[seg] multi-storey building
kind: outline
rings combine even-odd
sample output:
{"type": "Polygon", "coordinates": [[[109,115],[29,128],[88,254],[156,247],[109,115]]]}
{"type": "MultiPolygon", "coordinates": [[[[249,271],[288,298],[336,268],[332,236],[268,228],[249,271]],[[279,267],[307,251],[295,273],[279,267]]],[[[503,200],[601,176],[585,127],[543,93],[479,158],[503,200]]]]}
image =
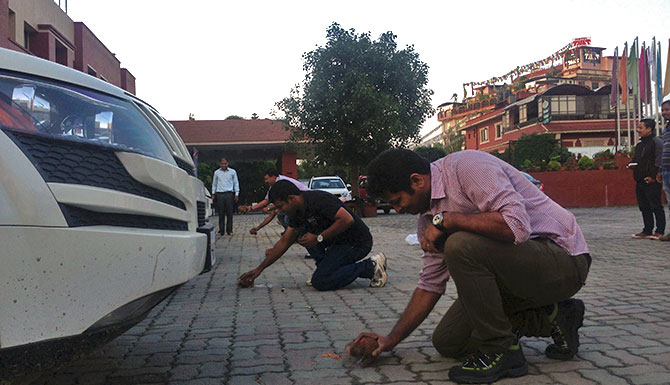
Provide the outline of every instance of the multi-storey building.
{"type": "Polygon", "coordinates": [[[106,81],[131,93],[135,94],[135,78],[126,68],[122,68],[119,61],[115,56],[95,35],[83,22],[74,22],[55,0],[0,0],[0,47],[10,49],[40,57],[78,70],[106,81]]]}

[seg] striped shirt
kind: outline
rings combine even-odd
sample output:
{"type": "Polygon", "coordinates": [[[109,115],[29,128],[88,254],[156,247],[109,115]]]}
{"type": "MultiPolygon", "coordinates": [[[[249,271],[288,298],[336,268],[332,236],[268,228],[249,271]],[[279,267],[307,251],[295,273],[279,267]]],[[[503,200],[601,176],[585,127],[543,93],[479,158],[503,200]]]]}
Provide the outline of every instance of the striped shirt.
{"type": "MultiPolygon", "coordinates": [[[[289,177],[279,174],[275,182],[282,180],[287,180],[294,184],[299,190],[304,191],[308,191],[309,189],[308,187],[299,181],[290,177],[289,177]]],[[[269,200],[269,188],[267,194],[266,192],[265,200],[269,200]]]]}
{"type": "MultiPolygon", "coordinates": [[[[583,235],[574,215],[550,199],[512,166],[493,156],[482,151],[464,150],[431,163],[431,196],[430,211],[419,216],[417,233],[420,240],[425,229],[431,224],[432,216],[440,212],[451,212],[471,214],[496,211],[500,213],[515,236],[514,244],[518,244],[534,238],[548,238],[569,252],[573,256],[589,252],[583,235]]],[[[450,276],[442,253],[424,253],[422,257],[423,266],[419,276],[418,288],[428,291],[443,294],[450,276]]]]}
{"type": "Polygon", "coordinates": [[[670,172],[670,121],[665,127],[661,135],[663,140],[662,155],[661,167],[663,172],[670,172]]]}

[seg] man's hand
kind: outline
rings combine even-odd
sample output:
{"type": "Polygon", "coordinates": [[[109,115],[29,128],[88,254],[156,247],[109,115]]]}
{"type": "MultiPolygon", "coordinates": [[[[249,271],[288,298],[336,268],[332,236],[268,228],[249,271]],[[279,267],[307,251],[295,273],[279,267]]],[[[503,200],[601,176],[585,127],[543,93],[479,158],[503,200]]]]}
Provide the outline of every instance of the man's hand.
{"type": "Polygon", "coordinates": [[[366,332],[359,334],[359,335],[355,340],[346,346],[349,347],[355,344],[360,342],[363,338],[371,338],[375,339],[378,345],[377,349],[372,352],[372,356],[374,357],[378,356],[381,352],[390,351],[397,345],[397,342],[393,341],[390,337],[386,336],[382,336],[375,333],[366,332]]]}
{"type": "Polygon", "coordinates": [[[307,233],[298,239],[298,243],[302,246],[306,248],[310,248],[316,246],[318,243],[317,239],[317,235],[316,235],[312,233],[307,233]]]}
{"type": "Polygon", "coordinates": [[[234,201],[237,202],[238,202],[239,197],[237,195],[234,197],[234,201]]]}
{"type": "Polygon", "coordinates": [[[444,242],[447,238],[447,234],[439,230],[433,225],[429,225],[425,230],[422,238],[420,241],[421,248],[426,252],[439,253],[443,251],[444,242]]]}
{"type": "Polygon", "coordinates": [[[656,176],[656,182],[661,183],[662,183],[662,173],[660,172],[658,172],[656,176]]]}
{"type": "Polygon", "coordinates": [[[254,228],[250,229],[250,233],[251,235],[255,235],[257,234],[257,230],[254,226],[254,228]]]}
{"type": "Polygon", "coordinates": [[[257,267],[256,269],[251,270],[241,275],[238,279],[238,286],[246,288],[253,287],[254,282],[256,278],[260,275],[260,271],[257,267]]]}
{"type": "Polygon", "coordinates": [[[238,207],[238,211],[243,214],[247,213],[249,210],[249,206],[241,205],[239,206],[238,207]]]}
{"type": "Polygon", "coordinates": [[[655,181],[655,179],[651,177],[645,177],[644,180],[647,184],[654,183],[655,181]]]}

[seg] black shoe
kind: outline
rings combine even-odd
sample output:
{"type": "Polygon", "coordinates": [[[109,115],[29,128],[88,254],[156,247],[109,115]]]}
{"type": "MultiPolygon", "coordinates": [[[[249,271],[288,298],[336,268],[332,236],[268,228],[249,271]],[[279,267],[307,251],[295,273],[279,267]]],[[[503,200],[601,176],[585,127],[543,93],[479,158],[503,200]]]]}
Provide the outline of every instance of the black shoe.
{"type": "Polygon", "coordinates": [[[234,234],[232,232],[228,232],[227,235],[231,236],[234,234]]]}
{"type": "Polygon", "coordinates": [[[226,233],[219,231],[221,232],[218,232],[219,235],[224,236],[225,234],[226,233]]]}
{"type": "Polygon", "coordinates": [[[557,314],[552,322],[552,330],[551,335],[555,344],[548,345],[545,351],[545,355],[550,358],[560,360],[568,360],[574,357],[578,351],[579,343],[579,335],[578,330],[583,324],[583,320],[585,309],[583,301],[576,299],[569,299],[558,303],[558,310],[557,314]]]}
{"type": "Polygon", "coordinates": [[[461,365],[452,367],[449,371],[449,379],[457,383],[469,383],[473,384],[494,382],[503,377],[517,377],[522,376],[528,373],[528,365],[520,345],[516,345],[502,353],[489,354],[478,351],[469,358],[461,365]]]}

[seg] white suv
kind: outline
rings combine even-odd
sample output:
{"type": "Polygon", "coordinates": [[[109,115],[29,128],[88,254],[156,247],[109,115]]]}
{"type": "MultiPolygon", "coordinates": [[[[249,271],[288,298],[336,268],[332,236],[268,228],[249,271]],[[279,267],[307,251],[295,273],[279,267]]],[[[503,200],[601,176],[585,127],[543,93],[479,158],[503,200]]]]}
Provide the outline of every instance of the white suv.
{"type": "Polygon", "coordinates": [[[202,182],[194,176],[194,164],[184,144],[172,126],[149,105],[115,86],[70,68],[17,52],[0,48],[0,242],[0,379],[26,363],[44,367],[63,352],[72,351],[72,344],[89,345],[111,339],[143,319],[151,308],[161,301],[177,287],[202,272],[211,259],[213,226],[206,221],[206,199],[202,182]]]}
{"type": "Polygon", "coordinates": [[[348,187],[340,177],[336,176],[325,176],[321,177],[312,177],[309,182],[308,187],[313,190],[320,190],[328,192],[334,195],[339,198],[342,202],[346,202],[352,199],[351,193],[348,187]]]}

